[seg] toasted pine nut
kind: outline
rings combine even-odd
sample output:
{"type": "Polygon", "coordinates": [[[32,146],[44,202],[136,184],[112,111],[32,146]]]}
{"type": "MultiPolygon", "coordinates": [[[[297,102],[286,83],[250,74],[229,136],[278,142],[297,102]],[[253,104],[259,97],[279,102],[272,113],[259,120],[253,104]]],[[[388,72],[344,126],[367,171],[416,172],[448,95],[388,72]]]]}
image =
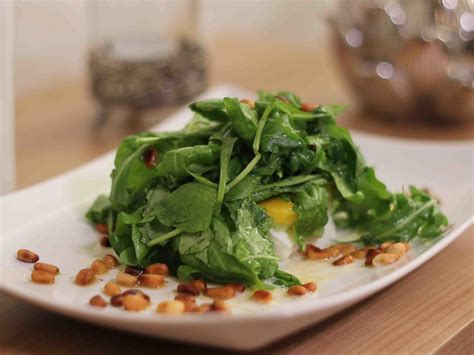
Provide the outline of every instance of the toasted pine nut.
{"type": "Polygon", "coordinates": [[[310,103],[301,103],[300,108],[301,111],[307,112],[311,112],[315,110],[318,106],[314,104],[310,103]]]}
{"type": "Polygon", "coordinates": [[[184,303],[178,300],[174,300],[172,301],[165,301],[160,303],[157,307],[156,311],[159,313],[167,314],[172,315],[182,314],[185,312],[186,308],[184,303]]]}
{"type": "Polygon", "coordinates": [[[89,304],[95,307],[99,307],[104,308],[107,306],[107,302],[99,295],[95,295],[89,300],[89,304]]]}
{"type": "Polygon", "coordinates": [[[395,242],[391,241],[385,241],[387,242],[383,242],[379,247],[380,251],[384,252],[395,242]]]}
{"type": "Polygon", "coordinates": [[[248,106],[252,109],[256,108],[255,107],[255,101],[251,99],[243,99],[239,101],[243,104],[249,105],[248,106]]]}
{"type": "Polygon", "coordinates": [[[305,295],[308,291],[304,286],[299,285],[296,285],[289,287],[287,291],[288,295],[297,296],[301,296],[305,295]]]}
{"type": "Polygon", "coordinates": [[[110,254],[108,254],[104,256],[103,259],[102,259],[109,269],[116,268],[119,264],[119,263],[116,257],[110,254]]]}
{"type": "Polygon", "coordinates": [[[402,257],[406,252],[406,248],[404,244],[405,243],[393,243],[388,249],[387,247],[386,253],[391,254],[397,255],[398,257],[402,257]]]}
{"type": "Polygon", "coordinates": [[[138,276],[142,274],[144,270],[136,267],[130,266],[126,266],[124,272],[131,275],[138,276]]]}
{"type": "Polygon", "coordinates": [[[28,263],[35,263],[39,260],[39,256],[35,253],[29,250],[25,249],[19,249],[17,252],[17,260],[28,263]]]}
{"type": "Polygon", "coordinates": [[[108,268],[104,261],[97,259],[95,260],[94,260],[91,266],[91,269],[97,274],[103,274],[107,272],[108,270],[108,268]]]}
{"type": "Polygon", "coordinates": [[[97,224],[95,225],[97,232],[98,232],[102,234],[107,234],[108,232],[108,228],[107,224],[97,224]]]}
{"type": "Polygon", "coordinates": [[[95,281],[95,273],[93,269],[89,268],[84,268],[86,269],[81,269],[77,274],[75,280],[75,284],[83,286],[88,285],[95,281]]]}
{"type": "Polygon", "coordinates": [[[367,251],[365,264],[366,266],[370,266],[374,265],[372,263],[374,257],[382,253],[381,252],[379,249],[370,249],[367,251]]]}
{"type": "Polygon", "coordinates": [[[137,285],[138,283],[138,276],[128,274],[124,272],[119,272],[116,277],[116,281],[119,285],[129,287],[133,287],[137,285]]]}
{"type": "Polygon", "coordinates": [[[208,303],[204,303],[206,304],[202,304],[196,308],[195,312],[200,313],[206,313],[211,311],[212,309],[212,304],[208,303]]]}
{"type": "Polygon", "coordinates": [[[31,278],[33,282],[37,283],[46,284],[53,284],[55,281],[55,275],[46,271],[42,270],[33,270],[31,274],[31,278]]]}
{"type": "Polygon", "coordinates": [[[126,310],[131,311],[139,311],[143,310],[148,306],[150,302],[144,297],[140,294],[129,294],[123,297],[123,306],[126,310]]]}
{"type": "Polygon", "coordinates": [[[405,245],[406,251],[407,253],[411,248],[411,244],[406,242],[402,243],[405,245]]]}
{"type": "Polygon", "coordinates": [[[138,289],[131,289],[124,291],[122,294],[122,296],[133,295],[140,295],[143,297],[148,301],[150,301],[150,296],[146,294],[142,291],[138,289]]]}
{"type": "Polygon", "coordinates": [[[211,307],[211,311],[217,312],[230,313],[230,308],[226,302],[222,300],[215,300],[212,305],[211,307]]]}
{"type": "Polygon", "coordinates": [[[367,253],[367,250],[359,249],[360,250],[353,251],[350,255],[355,259],[364,259],[367,253]]]}
{"type": "Polygon", "coordinates": [[[186,294],[179,294],[175,296],[175,300],[183,302],[185,305],[185,312],[193,312],[197,310],[196,300],[194,296],[186,294]]]}
{"type": "Polygon", "coordinates": [[[104,293],[107,295],[111,297],[122,294],[121,293],[121,291],[120,286],[116,283],[112,281],[110,281],[106,283],[104,287],[104,293]]]}
{"type": "Polygon", "coordinates": [[[351,264],[349,263],[353,263],[354,259],[351,255],[345,255],[333,262],[333,265],[337,266],[351,264]]]}
{"type": "Polygon", "coordinates": [[[234,290],[238,293],[242,293],[246,290],[246,286],[244,284],[238,283],[228,283],[230,284],[226,284],[226,286],[230,286],[230,287],[234,288],[234,290]]]}
{"type": "Polygon", "coordinates": [[[376,266],[380,266],[389,264],[397,261],[399,258],[397,255],[385,253],[381,253],[374,257],[372,261],[372,265],[376,266]]]}
{"type": "Polygon", "coordinates": [[[317,284],[314,282],[309,282],[302,285],[310,292],[315,292],[317,289],[317,284]]]}
{"type": "Polygon", "coordinates": [[[169,269],[167,265],[166,264],[158,263],[154,263],[156,264],[151,264],[147,266],[144,273],[149,274],[157,274],[167,276],[169,275],[169,269]]]}
{"type": "Polygon", "coordinates": [[[339,245],[338,248],[343,256],[350,254],[358,249],[354,246],[355,245],[345,243],[339,245]]]}
{"type": "Polygon", "coordinates": [[[207,286],[207,284],[205,280],[200,279],[197,279],[190,281],[189,284],[190,285],[196,288],[198,291],[203,292],[206,290],[207,286]]]}
{"type": "Polygon", "coordinates": [[[139,276],[139,284],[145,286],[145,287],[156,288],[160,287],[164,282],[164,276],[156,274],[143,274],[139,276]]]}
{"type": "Polygon", "coordinates": [[[38,262],[34,264],[34,270],[42,270],[50,273],[54,275],[57,275],[59,272],[59,268],[54,265],[40,262],[38,262]]]}
{"type": "Polygon", "coordinates": [[[191,295],[196,296],[200,294],[200,292],[196,287],[189,284],[184,284],[182,283],[177,286],[177,292],[191,295]]]}
{"type": "Polygon", "coordinates": [[[323,249],[321,249],[313,245],[309,244],[305,246],[307,247],[305,252],[307,259],[314,260],[322,260],[331,258],[336,257],[340,255],[340,251],[339,248],[335,247],[330,247],[323,249]]]}
{"type": "Polygon", "coordinates": [[[108,237],[106,235],[102,235],[99,241],[99,242],[102,247],[111,247],[110,241],[108,237]]]}
{"type": "Polygon", "coordinates": [[[112,296],[110,301],[112,306],[117,307],[122,307],[123,305],[123,301],[124,297],[120,294],[114,296],[112,296]]]}
{"type": "Polygon", "coordinates": [[[264,290],[258,290],[253,293],[252,298],[255,301],[264,303],[268,303],[272,301],[272,294],[270,291],[264,290]]]}
{"type": "Polygon", "coordinates": [[[222,300],[226,300],[234,297],[236,292],[234,288],[229,286],[220,286],[222,287],[207,288],[205,292],[205,295],[214,299],[222,300]]]}

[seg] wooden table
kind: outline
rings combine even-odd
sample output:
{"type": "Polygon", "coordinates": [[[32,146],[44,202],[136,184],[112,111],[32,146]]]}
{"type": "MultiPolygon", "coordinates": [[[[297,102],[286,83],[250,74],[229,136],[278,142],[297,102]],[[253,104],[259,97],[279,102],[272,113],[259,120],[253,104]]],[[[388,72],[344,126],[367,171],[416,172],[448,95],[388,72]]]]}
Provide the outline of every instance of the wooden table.
{"type": "MultiPolygon", "coordinates": [[[[254,353],[259,354],[416,353],[465,354],[474,352],[474,229],[472,227],[443,252],[397,283],[363,302],[321,323],[254,353]]],[[[83,80],[74,80],[17,99],[17,117],[16,140],[18,188],[23,188],[80,165],[112,149],[126,135],[153,126],[177,108],[173,107],[145,112],[140,120],[117,116],[104,126],[98,127],[92,119],[94,106],[87,93],[87,86],[83,80]]],[[[211,77],[213,84],[231,83],[253,90],[261,88],[294,90],[306,100],[320,103],[339,102],[353,104],[352,96],[345,87],[329,54],[312,48],[305,48],[229,38],[220,38],[214,44],[211,77]]],[[[131,335],[83,323],[45,311],[0,294],[0,354],[78,354],[179,353],[208,354],[227,353],[218,350],[131,335]]],[[[424,127],[384,122],[353,111],[341,118],[341,123],[349,127],[382,134],[429,139],[474,139],[473,126],[447,127],[424,127]]]]}

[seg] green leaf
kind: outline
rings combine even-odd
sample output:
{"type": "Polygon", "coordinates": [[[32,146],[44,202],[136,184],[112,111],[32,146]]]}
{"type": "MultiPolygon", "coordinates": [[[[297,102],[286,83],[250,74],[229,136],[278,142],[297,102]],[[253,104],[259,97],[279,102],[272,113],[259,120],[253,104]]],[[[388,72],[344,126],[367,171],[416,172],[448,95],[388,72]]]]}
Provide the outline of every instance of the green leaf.
{"type": "Polygon", "coordinates": [[[86,218],[91,224],[106,223],[111,207],[111,203],[106,195],[99,195],[96,199],[92,205],[89,209],[86,214],[86,218]]]}
{"type": "Polygon", "coordinates": [[[226,110],[229,116],[232,128],[236,133],[239,136],[246,142],[250,145],[253,143],[256,134],[257,128],[257,115],[256,111],[252,110],[249,106],[245,104],[241,104],[238,99],[230,98],[225,97],[223,101],[226,110]]]}

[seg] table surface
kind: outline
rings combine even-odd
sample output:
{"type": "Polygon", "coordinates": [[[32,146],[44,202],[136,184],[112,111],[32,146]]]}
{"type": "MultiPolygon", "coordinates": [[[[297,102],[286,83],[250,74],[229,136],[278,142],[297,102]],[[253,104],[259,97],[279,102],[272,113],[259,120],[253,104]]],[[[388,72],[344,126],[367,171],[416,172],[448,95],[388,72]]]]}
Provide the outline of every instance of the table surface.
{"type": "MultiPolygon", "coordinates": [[[[474,352],[474,228],[471,228],[437,256],[398,282],[359,304],[329,319],[256,352],[261,354],[374,353],[409,353],[467,354],[474,352]]],[[[26,187],[78,166],[114,148],[123,137],[131,133],[149,128],[174,111],[177,107],[148,110],[137,119],[118,112],[104,125],[98,126],[93,119],[95,109],[84,80],[73,80],[18,98],[16,104],[16,139],[18,188],[26,187]]],[[[211,84],[230,83],[252,90],[261,89],[286,89],[296,91],[306,101],[321,103],[340,102],[354,105],[353,97],[338,74],[336,65],[328,53],[314,48],[289,46],[231,38],[219,38],[211,46],[213,57],[211,69],[211,84]]],[[[0,294],[0,354],[75,354],[167,352],[205,354],[226,353],[218,350],[142,337],[90,325],[57,315],[21,302],[4,294],[0,294]]],[[[384,121],[353,110],[340,119],[342,124],[350,128],[388,135],[427,139],[472,139],[474,134],[473,126],[427,127],[384,121]]]]}

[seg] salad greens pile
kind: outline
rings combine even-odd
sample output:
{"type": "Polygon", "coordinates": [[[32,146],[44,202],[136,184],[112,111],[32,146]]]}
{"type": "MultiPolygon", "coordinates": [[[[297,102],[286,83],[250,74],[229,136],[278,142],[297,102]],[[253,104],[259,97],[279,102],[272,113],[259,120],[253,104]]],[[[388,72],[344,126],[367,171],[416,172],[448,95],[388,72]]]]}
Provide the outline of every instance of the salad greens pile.
{"type": "Polygon", "coordinates": [[[85,216],[92,223],[107,223],[110,241],[123,264],[143,267],[156,262],[166,263],[178,278],[186,280],[199,277],[215,282],[239,282],[259,288],[269,287],[264,281],[287,286],[300,283],[297,278],[279,269],[270,230],[276,225],[259,202],[277,197],[290,202],[297,217],[289,232],[302,250],[308,237],[320,237],[331,213],[337,227],[357,231],[360,243],[377,244],[387,240],[408,241],[416,237],[433,238],[440,235],[448,223],[432,196],[412,186],[408,193],[391,193],[366,163],[347,130],[337,125],[335,119],[342,109],[339,105],[320,106],[309,112],[301,110],[300,99],[290,92],[271,93],[260,92],[254,105],[230,97],[195,102],[189,106],[195,115],[184,129],[178,132],[137,134],[124,139],[117,151],[109,196],[99,196],[85,216]]]}

